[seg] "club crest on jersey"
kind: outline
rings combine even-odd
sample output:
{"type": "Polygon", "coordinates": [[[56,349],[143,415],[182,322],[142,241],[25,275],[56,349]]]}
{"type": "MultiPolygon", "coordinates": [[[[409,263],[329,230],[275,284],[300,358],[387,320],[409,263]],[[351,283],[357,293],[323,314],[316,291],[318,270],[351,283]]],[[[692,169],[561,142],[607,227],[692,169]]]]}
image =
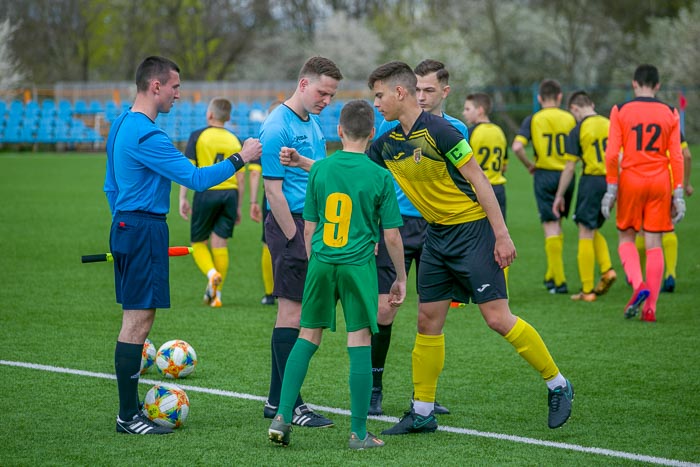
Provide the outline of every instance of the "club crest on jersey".
{"type": "Polygon", "coordinates": [[[419,163],[422,157],[422,152],[421,148],[415,148],[413,152],[413,158],[415,162],[415,163],[419,163]]]}

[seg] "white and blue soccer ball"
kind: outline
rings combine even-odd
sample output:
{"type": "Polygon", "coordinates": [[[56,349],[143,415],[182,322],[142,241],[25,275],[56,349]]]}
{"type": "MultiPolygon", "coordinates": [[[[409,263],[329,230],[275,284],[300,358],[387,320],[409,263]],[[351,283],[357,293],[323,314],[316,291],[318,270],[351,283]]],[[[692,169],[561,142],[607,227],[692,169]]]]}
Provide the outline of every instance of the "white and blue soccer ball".
{"type": "Polygon", "coordinates": [[[163,344],[157,351],[155,363],[158,371],[166,377],[176,379],[185,377],[191,374],[194,370],[197,363],[197,356],[193,347],[185,341],[177,339],[171,340],[163,344]]]}
{"type": "Polygon", "coordinates": [[[178,428],[183,424],[189,413],[190,404],[188,396],[183,389],[173,384],[163,383],[158,383],[151,388],[147,393],[144,400],[143,412],[148,418],[159,425],[171,428],[178,428]]]}
{"type": "Polygon", "coordinates": [[[154,365],[156,357],[156,347],[150,339],[146,338],[142,351],[141,367],[140,372],[141,375],[145,374],[150,368],[154,365]]]}

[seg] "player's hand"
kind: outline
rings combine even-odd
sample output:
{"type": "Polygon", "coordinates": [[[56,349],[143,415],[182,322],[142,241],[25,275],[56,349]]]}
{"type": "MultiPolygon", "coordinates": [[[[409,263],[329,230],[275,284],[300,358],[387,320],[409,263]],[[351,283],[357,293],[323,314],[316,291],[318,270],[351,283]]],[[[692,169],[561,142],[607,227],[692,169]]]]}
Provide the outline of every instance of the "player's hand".
{"type": "Polygon", "coordinates": [[[298,167],[299,165],[300,156],[298,152],[294,148],[282,147],[280,151],[280,164],[291,167],[298,167]]]}
{"type": "Polygon", "coordinates": [[[552,211],[554,215],[556,218],[560,218],[562,213],[565,211],[566,203],[563,197],[559,195],[556,195],[552,207],[552,211]]]}
{"type": "Polygon", "coordinates": [[[258,223],[261,222],[262,218],[262,211],[260,206],[257,202],[255,203],[251,203],[249,213],[251,220],[258,223]]]}
{"type": "Polygon", "coordinates": [[[601,201],[601,212],[605,219],[610,219],[610,214],[615,203],[617,194],[617,188],[618,188],[616,184],[607,184],[607,190],[601,201]]]}
{"type": "Polygon", "coordinates": [[[675,189],[673,194],[672,209],[672,220],[673,224],[680,222],[683,218],[685,214],[686,210],[686,204],[683,198],[684,190],[680,187],[675,189]]]}
{"type": "Polygon", "coordinates": [[[689,197],[693,195],[694,189],[692,185],[693,184],[688,183],[685,187],[684,189],[685,191],[685,195],[689,197]]]}
{"type": "Polygon", "coordinates": [[[404,301],[406,294],[406,282],[396,280],[392,285],[390,289],[388,299],[390,306],[395,307],[399,307],[404,301]]]}
{"type": "Polygon", "coordinates": [[[236,227],[238,225],[240,225],[242,217],[242,212],[240,206],[237,209],[237,215],[235,223],[236,227]]]}
{"type": "Polygon", "coordinates": [[[245,163],[247,163],[253,160],[260,158],[262,151],[262,146],[259,139],[255,138],[249,138],[244,141],[239,154],[245,163]]]}
{"type": "Polygon", "coordinates": [[[181,198],[179,201],[179,213],[184,220],[189,220],[189,214],[191,214],[191,207],[188,200],[185,198],[181,198]]]}
{"type": "Polygon", "coordinates": [[[512,264],[517,255],[515,247],[508,233],[504,235],[496,238],[494,253],[495,260],[502,269],[512,264]]]}

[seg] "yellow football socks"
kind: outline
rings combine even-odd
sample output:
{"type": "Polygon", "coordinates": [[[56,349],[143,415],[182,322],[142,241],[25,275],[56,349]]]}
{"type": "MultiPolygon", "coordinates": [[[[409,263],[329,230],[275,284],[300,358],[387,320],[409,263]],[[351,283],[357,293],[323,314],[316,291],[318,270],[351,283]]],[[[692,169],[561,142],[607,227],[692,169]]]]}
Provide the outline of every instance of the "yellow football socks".
{"type": "Polygon", "coordinates": [[[675,232],[663,233],[662,242],[665,264],[665,271],[664,278],[671,276],[677,277],[676,270],[678,259],[678,239],[675,232]]]}
{"type": "Polygon", "coordinates": [[[612,268],[611,258],[607,241],[605,237],[596,229],[593,240],[593,246],[596,260],[599,266],[601,273],[605,273],[612,268]]]}
{"type": "Polygon", "coordinates": [[[585,293],[591,293],[594,287],[595,273],[595,263],[594,240],[589,238],[579,238],[578,245],[578,264],[579,274],[582,286],[582,291],[585,293]]]}
{"type": "Polygon", "coordinates": [[[221,247],[219,248],[212,248],[211,252],[215,269],[222,275],[222,280],[217,289],[220,290],[222,288],[226,278],[229,265],[229,253],[227,247],[221,247]]]}
{"type": "Polygon", "coordinates": [[[640,261],[640,265],[643,270],[645,268],[646,258],[646,251],[645,240],[643,234],[641,235],[636,235],[635,240],[635,246],[637,250],[640,261]]]}
{"type": "Polygon", "coordinates": [[[559,371],[544,342],[536,330],[530,324],[518,317],[515,325],[504,337],[531,366],[541,374],[545,381],[550,380],[558,375],[559,371]]]}
{"type": "Polygon", "coordinates": [[[416,401],[429,402],[434,402],[438,378],[444,366],[445,350],[445,343],[444,334],[438,335],[425,335],[417,333],[412,356],[413,379],[414,389],[414,398],[416,401]]]}
{"type": "Polygon", "coordinates": [[[262,251],[261,263],[262,277],[264,286],[265,294],[267,295],[271,295],[274,287],[273,274],[271,255],[268,246],[265,244],[263,244],[262,251]]]}
{"type": "Polygon", "coordinates": [[[202,273],[207,276],[209,271],[215,268],[213,259],[210,251],[206,242],[192,242],[193,251],[192,255],[196,264],[202,273]]]}
{"type": "Polygon", "coordinates": [[[563,260],[563,234],[553,236],[545,238],[545,249],[548,266],[548,271],[551,271],[551,276],[557,286],[561,285],[566,282],[563,260]]]}

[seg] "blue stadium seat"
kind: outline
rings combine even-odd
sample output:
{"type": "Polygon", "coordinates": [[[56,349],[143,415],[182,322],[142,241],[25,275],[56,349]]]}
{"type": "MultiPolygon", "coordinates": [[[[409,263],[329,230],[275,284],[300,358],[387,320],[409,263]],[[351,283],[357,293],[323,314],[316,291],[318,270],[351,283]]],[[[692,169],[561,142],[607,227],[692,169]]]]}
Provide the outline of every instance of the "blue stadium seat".
{"type": "Polygon", "coordinates": [[[80,99],[76,99],[74,103],[73,108],[74,113],[82,114],[86,114],[89,113],[89,109],[86,102],[84,100],[80,99]]]}
{"type": "Polygon", "coordinates": [[[40,143],[49,144],[57,142],[56,132],[55,127],[51,126],[52,127],[44,126],[40,126],[37,131],[36,138],[36,142],[40,143]]]}
{"type": "Polygon", "coordinates": [[[102,103],[98,100],[91,100],[89,107],[89,111],[94,114],[96,113],[100,113],[104,111],[104,107],[102,103]]]}
{"type": "Polygon", "coordinates": [[[117,106],[116,102],[110,101],[105,102],[105,119],[109,122],[113,121],[122,113],[121,106],[117,106]]]}
{"type": "Polygon", "coordinates": [[[64,100],[59,101],[58,108],[58,113],[59,117],[65,120],[71,118],[73,112],[72,105],[69,100],[62,99],[64,100]]]}
{"type": "Polygon", "coordinates": [[[191,101],[177,101],[174,105],[171,111],[177,116],[190,116],[193,107],[191,101]]]}
{"type": "Polygon", "coordinates": [[[3,139],[5,143],[21,143],[22,139],[21,134],[22,134],[22,130],[21,126],[8,126],[5,130],[3,139]]]}
{"type": "Polygon", "coordinates": [[[207,103],[203,102],[199,102],[195,103],[193,107],[193,114],[196,115],[201,115],[204,120],[206,113],[208,105],[207,103]]]}
{"type": "Polygon", "coordinates": [[[9,110],[9,115],[10,117],[15,116],[19,116],[23,115],[24,111],[24,104],[19,100],[13,100],[10,105],[9,110]]]}

